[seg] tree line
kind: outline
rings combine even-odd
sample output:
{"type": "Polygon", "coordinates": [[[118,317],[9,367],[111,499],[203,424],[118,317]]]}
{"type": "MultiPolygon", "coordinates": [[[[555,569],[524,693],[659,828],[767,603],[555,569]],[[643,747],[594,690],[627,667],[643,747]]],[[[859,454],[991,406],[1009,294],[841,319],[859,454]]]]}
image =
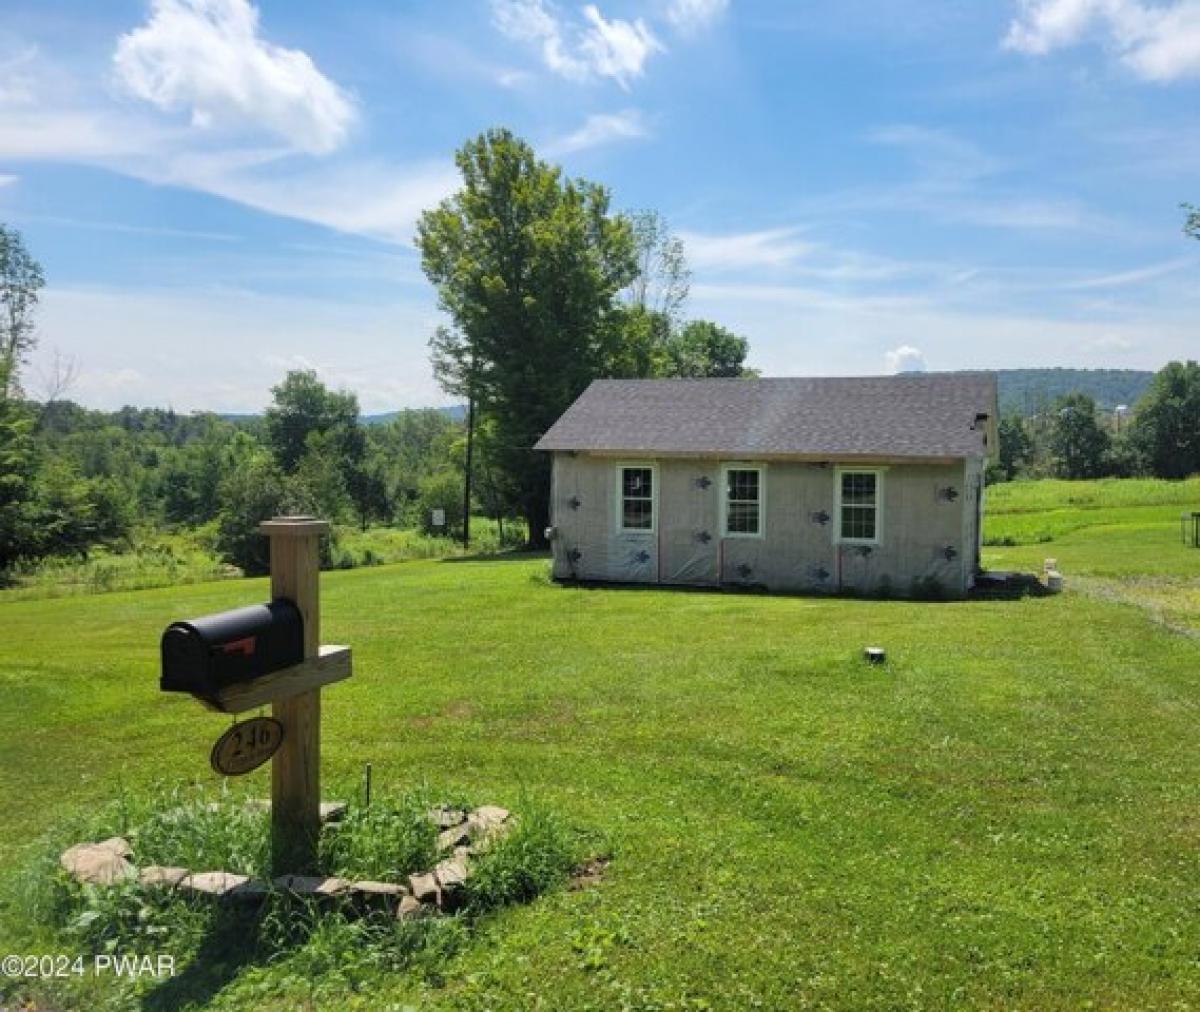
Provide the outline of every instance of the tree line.
{"type": "Polygon", "coordinates": [[[1190,361],[1169,363],[1154,376],[1145,392],[1129,412],[1101,412],[1092,397],[1078,392],[1062,396],[1025,415],[1006,414],[1000,421],[998,460],[989,468],[989,480],[1003,481],[1021,477],[1057,477],[1071,479],[1147,476],[1175,479],[1200,473],[1200,364],[1190,361]]]}
{"type": "MultiPolygon", "coordinates": [[[[181,414],[168,409],[127,407],[113,412],[86,409],[68,400],[41,402],[14,394],[0,401],[0,577],[17,564],[31,565],[47,557],[84,557],[97,545],[119,550],[133,546],[145,532],[174,529],[207,529],[218,555],[250,573],[265,572],[267,560],[256,527],[260,520],[283,513],[317,513],[343,525],[391,524],[452,535],[460,508],[462,424],[443,411],[428,409],[403,410],[385,423],[363,425],[354,393],[329,390],[312,371],[295,371],[273,389],[273,402],[261,418],[228,419],[212,413],[181,414]],[[449,507],[448,525],[435,531],[428,524],[433,507],[449,507]]],[[[474,508],[488,510],[487,481],[477,476],[474,508]]]]}

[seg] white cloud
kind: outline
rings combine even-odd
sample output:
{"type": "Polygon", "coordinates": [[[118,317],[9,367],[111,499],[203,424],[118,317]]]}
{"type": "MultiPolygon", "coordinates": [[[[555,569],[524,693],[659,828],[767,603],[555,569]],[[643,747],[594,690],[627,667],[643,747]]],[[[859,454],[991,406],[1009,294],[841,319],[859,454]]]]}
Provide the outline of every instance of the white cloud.
{"type": "Polygon", "coordinates": [[[1062,287],[1069,290],[1105,289],[1139,284],[1173,274],[1186,268],[1196,269],[1198,265],[1195,257],[1181,257],[1164,262],[1126,271],[1088,278],[1066,283],[1062,287]]]}
{"type": "Polygon", "coordinates": [[[0,108],[9,108],[32,104],[35,98],[35,82],[32,70],[38,59],[38,49],[33,46],[27,46],[19,51],[0,60],[0,108]]]}
{"type": "Polygon", "coordinates": [[[701,269],[735,270],[759,267],[777,268],[791,264],[812,251],[814,246],[795,237],[802,231],[794,226],[746,233],[726,235],[715,235],[681,231],[678,236],[684,244],[689,264],[694,268],[701,269]]]}
{"type": "Polygon", "coordinates": [[[630,80],[641,76],[645,62],[662,47],[640,18],[632,22],[618,19],[606,21],[595,5],[587,5],[582,12],[590,27],[582,37],[581,50],[596,73],[613,78],[624,88],[628,88],[630,80]]]}
{"type": "Polygon", "coordinates": [[[1090,37],[1103,38],[1107,44],[1134,73],[1147,80],[1166,82],[1200,75],[1200,0],[1176,0],[1168,4],[1151,5],[1138,0],[1021,0],[1021,14],[1012,21],[1004,41],[1007,48],[1035,55],[1043,55],[1057,49],[1077,44],[1090,37]]]}
{"type": "Polygon", "coordinates": [[[313,222],[345,232],[401,243],[410,243],[415,222],[422,211],[452,193],[460,181],[452,165],[441,161],[406,166],[383,162],[363,162],[293,169],[252,162],[241,165],[236,157],[182,155],[171,159],[156,172],[142,177],[201,190],[274,214],[313,222]]]}
{"type": "Polygon", "coordinates": [[[493,25],[503,34],[514,40],[540,44],[544,63],[549,69],[570,80],[582,81],[595,76],[611,78],[627,91],[631,82],[643,74],[645,64],[652,55],[665,50],[641,18],[630,21],[619,19],[607,20],[595,5],[589,4],[582,9],[583,24],[571,27],[564,24],[557,10],[544,0],[491,0],[493,25]]]}
{"type": "Polygon", "coordinates": [[[448,162],[401,163],[355,160],[324,164],[297,163],[285,148],[233,148],[210,150],[198,148],[176,130],[103,109],[49,110],[0,117],[0,159],[37,161],[52,160],[97,166],[145,181],[199,190],[269,213],[399,243],[409,243],[418,214],[453,191],[459,181],[452,165],[448,162]]]}
{"type": "Polygon", "coordinates": [[[927,367],[924,354],[921,350],[910,345],[902,345],[885,353],[886,368],[889,373],[902,373],[925,372],[927,367]]]}
{"type": "Polygon", "coordinates": [[[707,28],[724,14],[729,9],[729,0],[671,0],[667,10],[667,18],[675,28],[686,34],[691,34],[707,28]]]}
{"type": "Polygon", "coordinates": [[[615,141],[640,139],[649,136],[649,130],[640,111],[636,109],[628,109],[614,114],[596,114],[589,116],[581,127],[566,135],[553,140],[542,146],[543,153],[550,157],[554,157],[604,145],[615,141]]]}
{"type": "Polygon", "coordinates": [[[259,35],[258,10],[246,0],[154,0],[148,22],[120,38],[113,59],[118,81],[127,92],[166,111],[187,110],[196,128],[257,128],[282,138],[294,149],[319,155],[340,147],[356,119],[355,106],[347,93],[319,71],[307,53],[270,44],[259,35]]]}
{"type": "Polygon", "coordinates": [[[12,185],[18,181],[19,177],[11,174],[0,174],[0,187],[12,185]]]}

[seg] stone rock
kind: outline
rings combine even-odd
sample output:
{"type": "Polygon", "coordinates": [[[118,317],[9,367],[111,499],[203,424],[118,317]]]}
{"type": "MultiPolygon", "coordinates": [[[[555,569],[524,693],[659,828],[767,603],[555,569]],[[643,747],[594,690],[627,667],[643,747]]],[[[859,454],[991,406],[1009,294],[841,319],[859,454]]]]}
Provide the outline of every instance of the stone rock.
{"type": "Polygon", "coordinates": [[[366,880],[354,882],[350,888],[348,895],[352,902],[361,910],[376,909],[382,907],[391,909],[401,899],[408,896],[408,889],[401,884],[366,880]]]}
{"type": "Polygon", "coordinates": [[[87,843],[72,846],[60,856],[60,865],[82,884],[111,885],[136,876],[136,868],[110,845],[110,840],[103,844],[87,843]]]}
{"type": "Polygon", "coordinates": [[[139,883],[146,887],[156,887],[171,888],[179,885],[181,881],[189,875],[188,869],[179,867],[151,865],[141,869],[139,873],[139,883]]]}
{"type": "Polygon", "coordinates": [[[412,896],[419,902],[439,903],[440,899],[440,887],[438,879],[434,872],[427,873],[410,876],[409,881],[412,896]]]}
{"type": "Polygon", "coordinates": [[[435,866],[434,873],[442,891],[450,891],[463,886],[470,874],[470,869],[464,857],[457,855],[440,862],[435,866]]]}
{"type": "Polygon", "coordinates": [[[271,884],[261,881],[252,879],[235,888],[228,894],[229,898],[241,902],[259,902],[266,898],[272,891],[271,884]]]}
{"type": "Polygon", "coordinates": [[[354,882],[351,887],[353,891],[367,896],[400,897],[408,894],[408,889],[401,884],[366,880],[354,882]]]}
{"type": "Polygon", "coordinates": [[[429,916],[433,913],[433,909],[428,905],[419,901],[411,895],[405,895],[401,899],[397,909],[396,917],[400,920],[409,920],[429,916]]]}
{"type": "Polygon", "coordinates": [[[476,808],[470,815],[478,822],[485,825],[497,825],[507,822],[510,817],[510,811],[499,806],[486,805],[476,808]]]}
{"type": "Polygon", "coordinates": [[[274,883],[278,888],[302,896],[310,896],[333,897],[343,894],[351,888],[352,884],[349,880],[333,877],[292,875],[286,875],[275,878],[274,883]]]}
{"type": "Polygon", "coordinates": [[[230,895],[236,890],[250,882],[249,876],[222,871],[212,871],[200,873],[189,874],[178,883],[179,888],[186,891],[222,898],[230,895]]]}
{"type": "Polygon", "coordinates": [[[469,844],[471,837],[471,824],[465,821],[459,825],[451,827],[441,832],[438,837],[437,846],[439,851],[445,851],[453,849],[461,845],[469,844]]]}
{"type": "Polygon", "coordinates": [[[320,813],[320,819],[322,823],[335,823],[341,821],[348,809],[347,803],[343,802],[322,802],[319,807],[320,813]]]}
{"type": "Polygon", "coordinates": [[[473,852],[481,852],[498,839],[506,835],[513,827],[509,811],[498,806],[482,806],[469,814],[468,823],[471,832],[472,848],[473,852]]]}
{"type": "Polygon", "coordinates": [[[457,855],[440,862],[433,871],[440,888],[438,905],[445,910],[453,910],[458,908],[465,898],[465,883],[471,872],[464,856],[457,855]]]}
{"type": "Polygon", "coordinates": [[[465,822],[467,818],[467,814],[464,810],[445,807],[430,809],[428,816],[431,822],[440,829],[445,830],[450,829],[465,822]]]}
{"type": "Polygon", "coordinates": [[[100,842],[96,846],[107,849],[120,857],[128,859],[132,858],[133,854],[133,850],[128,841],[120,837],[113,837],[100,842]]]}

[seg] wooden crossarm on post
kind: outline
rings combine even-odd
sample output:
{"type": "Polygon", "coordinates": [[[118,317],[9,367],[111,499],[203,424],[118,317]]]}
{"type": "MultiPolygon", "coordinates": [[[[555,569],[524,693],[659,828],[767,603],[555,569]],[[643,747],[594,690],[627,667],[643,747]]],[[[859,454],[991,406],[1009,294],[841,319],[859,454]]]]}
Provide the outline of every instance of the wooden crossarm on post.
{"type": "Polygon", "coordinates": [[[239,714],[272,703],[278,702],[350,677],[352,670],[350,646],[322,645],[316,657],[255,680],[233,684],[220,689],[214,698],[201,700],[210,710],[229,714],[239,714]]]}

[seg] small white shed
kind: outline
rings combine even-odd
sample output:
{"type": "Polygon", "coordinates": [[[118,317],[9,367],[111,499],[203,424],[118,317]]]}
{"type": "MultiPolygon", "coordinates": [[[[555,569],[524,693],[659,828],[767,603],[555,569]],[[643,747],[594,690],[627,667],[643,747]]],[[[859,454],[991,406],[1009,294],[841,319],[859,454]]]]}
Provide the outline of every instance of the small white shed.
{"type": "Polygon", "coordinates": [[[970,588],[980,565],[984,467],[997,447],[997,393],[995,376],[987,373],[921,373],[886,377],[595,381],[542,437],[536,448],[553,454],[551,517],[555,578],[565,580],[712,586],[733,585],[806,592],[962,596],[970,588]]]}

